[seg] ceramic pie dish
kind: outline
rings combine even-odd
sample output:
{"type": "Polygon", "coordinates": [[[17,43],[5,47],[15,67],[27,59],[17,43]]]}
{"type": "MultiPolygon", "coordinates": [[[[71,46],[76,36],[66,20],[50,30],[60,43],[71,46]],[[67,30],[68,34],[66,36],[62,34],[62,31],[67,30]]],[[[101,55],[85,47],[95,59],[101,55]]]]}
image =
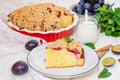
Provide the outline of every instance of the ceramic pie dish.
{"type": "Polygon", "coordinates": [[[73,22],[68,26],[64,28],[59,29],[54,31],[45,31],[47,32],[39,31],[35,31],[34,29],[34,31],[27,29],[23,28],[25,29],[20,29],[19,27],[12,23],[13,22],[8,21],[8,16],[7,19],[7,23],[9,27],[15,31],[20,33],[26,35],[34,37],[41,38],[47,41],[47,42],[51,42],[61,38],[67,37],[71,35],[72,35],[73,32],[75,27],[77,24],[78,20],[78,16],[76,15],[77,14],[71,11],[70,12],[73,16],[73,22]]]}

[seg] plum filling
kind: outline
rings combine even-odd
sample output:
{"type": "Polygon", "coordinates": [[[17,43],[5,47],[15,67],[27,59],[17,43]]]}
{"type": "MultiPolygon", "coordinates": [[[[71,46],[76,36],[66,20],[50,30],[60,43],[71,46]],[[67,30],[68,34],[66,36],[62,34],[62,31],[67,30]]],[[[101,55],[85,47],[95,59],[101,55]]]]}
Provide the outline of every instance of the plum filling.
{"type": "Polygon", "coordinates": [[[80,58],[84,58],[84,54],[81,54],[80,58]]]}
{"type": "Polygon", "coordinates": [[[68,51],[73,53],[74,55],[78,55],[79,53],[77,49],[69,50],[71,49],[67,48],[68,51]]]}
{"type": "Polygon", "coordinates": [[[62,50],[62,48],[60,47],[56,47],[58,48],[51,48],[54,50],[62,50]]]}
{"type": "Polygon", "coordinates": [[[84,51],[82,47],[82,52],[83,54],[82,53],[80,58],[84,58],[84,51]]]}
{"type": "MultiPolygon", "coordinates": [[[[76,49],[72,49],[72,50],[68,48],[67,49],[67,50],[75,55],[77,59],[85,58],[84,57],[84,52],[82,48],[82,50],[83,54],[79,54],[81,53],[76,49]]],[[[55,47],[57,48],[52,48],[50,49],[57,50],[62,50],[62,48],[60,47],[55,47]]],[[[47,46],[46,49],[48,48],[47,46]]]]}
{"type": "Polygon", "coordinates": [[[68,51],[72,53],[79,59],[80,58],[84,58],[84,54],[83,54],[80,55],[80,53],[80,51],[79,53],[77,49],[70,50],[68,47],[67,49],[68,51]],[[78,56],[79,54],[80,56],[79,57],[78,56]]]}
{"type": "Polygon", "coordinates": [[[49,12],[50,14],[52,12],[51,8],[47,8],[47,9],[49,12]]]}
{"type": "MultiPolygon", "coordinates": [[[[56,47],[58,48],[52,48],[50,49],[57,50],[62,50],[62,48],[60,47],[56,47]]],[[[47,46],[46,49],[48,48],[47,46]]]]}
{"type": "Polygon", "coordinates": [[[56,16],[59,18],[60,18],[61,14],[61,12],[59,10],[56,16]]]}

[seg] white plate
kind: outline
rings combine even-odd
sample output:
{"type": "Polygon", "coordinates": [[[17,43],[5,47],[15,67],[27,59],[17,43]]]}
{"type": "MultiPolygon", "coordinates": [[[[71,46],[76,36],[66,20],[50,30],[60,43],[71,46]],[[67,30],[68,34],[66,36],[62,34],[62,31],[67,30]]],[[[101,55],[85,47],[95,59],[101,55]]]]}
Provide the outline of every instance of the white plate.
{"type": "Polygon", "coordinates": [[[27,60],[29,65],[35,70],[41,73],[42,75],[55,78],[71,78],[75,77],[82,76],[94,70],[97,66],[99,62],[99,58],[96,52],[90,48],[84,45],[82,45],[83,49],[84,49],[85,57],[85,62],[84,66],[80,66],[79,68],[79,66],[75,67],[65,68],[52,68],[46,69],[45,64],[46,63],[45,58],[46,55],[45,50],[46,44],[44,44],[42,45],[37,47],[32,50],[28,55],[27,60]]]}

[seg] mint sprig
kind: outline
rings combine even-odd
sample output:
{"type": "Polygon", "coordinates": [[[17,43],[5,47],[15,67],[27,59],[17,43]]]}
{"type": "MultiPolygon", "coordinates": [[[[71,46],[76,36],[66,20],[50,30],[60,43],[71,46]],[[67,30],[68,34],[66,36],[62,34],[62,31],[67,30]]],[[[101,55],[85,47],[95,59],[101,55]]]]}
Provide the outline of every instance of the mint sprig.
{"type": "Polygon", "coordinates": [[[101,33],[105,33],[106,36],[120,37],[120,8],[118,7],[119,8],[114,8],[114,11],[113,8],[114,2],[112,5],[106,4],[105,4],[100,8],[98,8],[99,12],[99,13],[96,14],[96,18],[98,22],[101,26],[101,30],[100,31],[101,33]]]}
{"type": "Polygon", "coordinates": [[[107,70],[109,69],[105,68],[100,72],[100,75],[99,73],[98,78],[106,78],[112,75],[112,73],[107,70]]]}

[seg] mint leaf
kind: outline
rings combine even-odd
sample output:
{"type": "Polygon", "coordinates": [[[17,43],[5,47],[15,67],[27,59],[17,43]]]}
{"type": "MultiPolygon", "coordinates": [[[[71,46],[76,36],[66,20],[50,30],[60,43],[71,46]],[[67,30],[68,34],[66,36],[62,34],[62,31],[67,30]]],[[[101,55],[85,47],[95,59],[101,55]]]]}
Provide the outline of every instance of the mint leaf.
{"type": "Polygon", "coordinates": [[[109,69],[105,68],[100,72],[100,75],[99,73],[98,78],[106,78],[112,75],[112,73],[107,70],[109,69]]]}
{"type": "Polygon", "coordinates": [[[120,19],[120,8],[115,8],[114,14],[118,16],[120,19]]]}
{"type": "Polygon", "coordinates": [[[120,26],[118,26],[114,29],[117,30],[119,30],[120,32],[120,26]]]}
{"type": "Polygon", "coordinates": [[[114,21],[111,19],[109,19],[108,22],[110,24],[114,24],[114,21]]]}
{"type": "Polygon", "coordinates": [[[95,49],[95,45],[92,43],[87,43],[83,44],[93,49],[95,49]]]}
{"type": "Polygon", "coordinates": [[[104,26],[103,28],[102,26],[100,31],[102,34],[105,30],[104,26]]]}
{"type": "Polygon", "coordinates": [[[118,25],[120,26],[120,19],[116,14],[115,16],[114,14],[113,19],[117,24],[118,25]]]}
{"type": "Polygon", "coordinates": [[[65,39],[69,44],[72,40],[73,42],[73,38],[67,37],[65,39]]]}
{"type": "Polygon", "coordinates": [[[98,21],[100,21],[101,17],[101,15],[100,14],[96,14],[96,16],[95,16],[98,21]]]}
{"type": "Polygon", "coordinates": [[[105,34],[108,36],[112,34],[112,31],[110,30],[105,30],[105,34]]]}
{"type": "Polygon", "coordinates": [[[114,37],[119,37],[120,35],[120,31],[117,31],[112,34],[110,35],[114,37]]]}

